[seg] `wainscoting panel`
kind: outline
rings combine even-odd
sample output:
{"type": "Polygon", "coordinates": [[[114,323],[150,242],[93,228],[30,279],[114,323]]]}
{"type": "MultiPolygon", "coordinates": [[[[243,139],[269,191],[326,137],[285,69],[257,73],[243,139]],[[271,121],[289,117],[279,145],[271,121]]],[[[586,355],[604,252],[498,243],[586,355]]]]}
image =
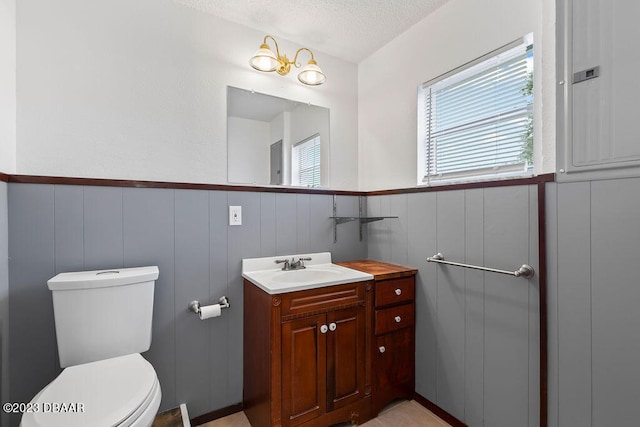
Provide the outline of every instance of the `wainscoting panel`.
{"type": "MultiPolygon", "coordinates": [[[[55,275],[54,210],[54,185],[9,184],[8,198],[9,240],[9,350],[10,384],[9,399],[16,402],[28,402],[40,389],[54,378],[59,371],[51,295],[45,281],[55,275]]],[[[19,415],[12,414],[10,424],[18,426],[19,415]]]]}
{"type": "MultiPolygon", "coordinates": [[[[330,251],[335,261],[366,258],[366,238],[361,243],[357,222],[339,225],[337,244],[333,242],[333,196],[328,194],[284,193],[89,186],[15,183],[1,183],[8,191],[9,292],[10,304],[9,351],[10,367],[9,389],[11,401],[27,402],[59,373],[51,294],[45,282],[59,272],[153,265],[159,265],[160,275],[156,285],[151,349],[142,355],[154,365],[161,384],[163,397],[161,409],[167,409],[186,402],[193,418],[242,401],[242,291],[241,262],[242,258],[330,251]],[[197,298],[202,304],[214,304],[222,294],[229,296],[231,307],[218,318],[202,321],[187,309],[188,302],[197,298]],[[228,226],[228,205],[242,205],[243,226],[228,226]]],[[[337,197],[340,215],[358,216],[359,196],[342,195],[337,197]]],[[[13,417],[8,425],[17,426],[20,417],[13,417]]]]}
{"type": "Polygon", "coordinates": [[[509,427],[514,426],[539,426],[539,326],[538,275],[530,280],[426,262],[426,258],[440,251],[448,260],[516,271],[524,262],[538,268],[538,250],[537,185],[518,185],[514,186],[372,196],[368,197],[368,215],[398,215],[399,219],[388,219],[368,225],[368,257],[418,268],[416,296],[416,391],[469,426],[509,427]]]}
{"type": "Polygon", "coordinates": [[[575,426],[600,427],[637,424],[640,347],[640,312],[637,307],[640,300],[637,272],[640,259],[640,178],[629,178],[554,184],[556,191],[549,194],[550,217],[557,216],[557,224],[551,224],[549,236],[550,259],[557,258],[557,262],[549,265],[549,290],[550,314],[555,313],[557,321],[550,317],[550,369],[549,373],[550,407],[549,427],[571,427],[575,426]]]}
{"type": "MultiPolygon", "coordinates": [[[[5,402],[9,401],[9,338],[9,299],[8,249],[8,208],[7,204],[8,198],[8,186],[6,182],[2,181],[2,177],[0,174],[0,402],[5,402]]],[[[0,415],[0,425],[9,425],[9,415],[3,411],[0,415]]]]}

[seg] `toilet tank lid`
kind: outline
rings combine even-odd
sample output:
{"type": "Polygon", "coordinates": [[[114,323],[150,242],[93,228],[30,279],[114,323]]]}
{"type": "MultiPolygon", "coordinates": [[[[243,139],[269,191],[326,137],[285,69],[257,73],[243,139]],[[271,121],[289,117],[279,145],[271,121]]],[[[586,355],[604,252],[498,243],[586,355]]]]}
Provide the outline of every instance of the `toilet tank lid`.
{"type": "Polygon", "coordinates": [[[157,266],[112,269],[61,273],[48,280],[47,284],[50,290],[72,290],[118,286],[127,285],[156,280],[159,275],[159,270],[157,266]]]}

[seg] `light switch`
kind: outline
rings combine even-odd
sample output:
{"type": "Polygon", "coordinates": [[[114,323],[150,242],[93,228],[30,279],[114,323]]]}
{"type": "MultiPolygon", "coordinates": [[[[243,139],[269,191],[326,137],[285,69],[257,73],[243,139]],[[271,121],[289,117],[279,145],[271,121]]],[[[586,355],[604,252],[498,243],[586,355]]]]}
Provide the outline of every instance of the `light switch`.
{"type": "Polygon", "coordinates": [[[229,206],[229,224],[230,226],[237,225],[241,225],[242,223],[242,210],[241,206],[229,206]]]}

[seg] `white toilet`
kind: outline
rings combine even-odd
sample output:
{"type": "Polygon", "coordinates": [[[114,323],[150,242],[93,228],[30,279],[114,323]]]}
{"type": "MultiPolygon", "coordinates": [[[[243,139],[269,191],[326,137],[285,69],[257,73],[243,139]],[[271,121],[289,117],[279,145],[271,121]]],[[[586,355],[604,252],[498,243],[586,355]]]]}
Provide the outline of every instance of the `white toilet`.
{"type": "Polygon", "coordinates": [[[37,412],[27,412],[22,416],[21,427],[59,427],[92,426],[147,427],[152,424],[161,401],[161,391],[155,370],[139,353],[150,349],[154,288],[159,272],[156,266],[125,269],[62,273],[49,280],[48,287],[52,291],[56,332],[60,364],[65,369],[31,400],[32,408],[37,408],[37,412]]]}

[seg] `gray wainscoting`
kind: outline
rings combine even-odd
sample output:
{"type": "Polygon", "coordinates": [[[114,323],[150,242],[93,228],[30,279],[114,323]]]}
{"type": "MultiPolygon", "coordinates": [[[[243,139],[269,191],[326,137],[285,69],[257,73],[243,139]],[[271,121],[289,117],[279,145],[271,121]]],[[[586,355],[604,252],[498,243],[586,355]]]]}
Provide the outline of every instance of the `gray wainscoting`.
{"type": "Polygon", "coordinates": [[[512,427],[539,426],[539,305],[537,276],[530,280],[425,262],[427,257],[441,251],[448,260],[511,270],[515,270],[525,262],[538,269],[537,187],[532,185],[367,197],[368,214],[372,216],[396,216],[400,217],[370,224],[368,230],[368,256],[373,258],[418,268],[416,296],[416,391],[470,426],[512,427]]]}
{"type": "MultiPolygon", "coordinates": [[[[8,219],[7,196],[7,183],[0,181],[0,402],[4,403],[9,400],[9,366],[8,362],[9,356],[8,352],[9,324],[9,300],[8,257],[8,219]]],[[[9,421],[9,416],[3,410],[0,414],[0,425],[8,425],[9,421]]]]}
{"type": "MultiPolygon", "coordinates": [[[[241,262],[243,258],[283,254],[331,251],[335,261],[366,258],[366,242],[360,242],[357,222],[340,225],[338,242],[333,244],[333,197],[328,195],[78,186],[9,183],[8,188],[10,331],[10,400],[27,402],[60,372],[57,358],[52,299],[45,282],[59,272],[150,265],[159,265],[160,274],[155,293],[152,346],[144,356],[154,365],[162,387],[164,409],[186,402],[193,417],[240,402],[242,398],[242,295],[241,262]],[[204,304],[215,303],[222,294],[229,297],[232,306],[221,317],[203,321],[187,310],[188,303],[195,298],[204,304]],[[242,205],[243,226],[228,226],[228,205],[242,205]]],[[[358,216],[358,196],[338,196],[338,215],[358,216]]],[[[8,185],[0,183],[0,213],[7,197],[1,197],[8,185]]]]}
{"type": "Polygon", "coordinates": [[[640,262],[640,178],[554,184],[548,185],[547,209],[550,220],[548,225],[549,293],[549,356],[550,360],[549,391],[549,427],[594,427],[638,425],[640,340],[640,280],[637,275],[640,262]]]}

